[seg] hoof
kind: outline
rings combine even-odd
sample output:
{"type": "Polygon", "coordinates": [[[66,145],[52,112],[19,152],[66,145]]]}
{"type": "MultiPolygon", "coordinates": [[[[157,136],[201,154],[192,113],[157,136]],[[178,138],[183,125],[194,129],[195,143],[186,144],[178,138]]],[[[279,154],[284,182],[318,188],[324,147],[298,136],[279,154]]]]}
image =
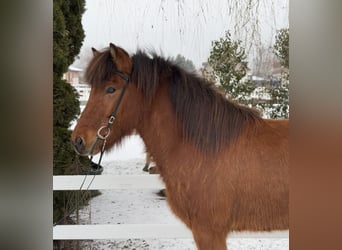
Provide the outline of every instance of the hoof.
{"type": "Polygon", "coordinates": [[[158,192],[156,194],[161,197],[166,197],[167,196],[166,193],[166,189],[163,189],[158,192]]]}
{"type": "Polygon", "coordinates": [[[159,174],[159,172],[157,168],[158,167],[150,167],[148,171],[150,174],[159,174]]]}
{"type": "Polygon", "coordinates": [[[146,164],[143,169],[143,171],[148,172],[149,172],[148,167],[150,166],[146,164]]]}

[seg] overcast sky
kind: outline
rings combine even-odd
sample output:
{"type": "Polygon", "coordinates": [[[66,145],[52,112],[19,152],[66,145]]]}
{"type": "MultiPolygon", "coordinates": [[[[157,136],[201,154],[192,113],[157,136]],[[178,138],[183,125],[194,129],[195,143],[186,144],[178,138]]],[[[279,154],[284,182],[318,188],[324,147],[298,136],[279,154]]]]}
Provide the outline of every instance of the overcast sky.
{"type": "MultiPolygon", "coordinates": [[[[122,47],[130,53],[134,53],[138,48],[147,49],[153,49],[158,53],[167,56],[174,56],[180,54],[193,61],[198,69],[208,58],[212,41],[224,36],[226,30],[230,30],[234,33],[235,20],[241,13],[237,12],[233,13],[229,11],[229,5],[234,2],[230,0],[149,0],[87,0],[85,12],[82,21],[86,36],[81,51],[81,58],[74,63],[75,66],[84,67],[90,56],[90,48],[94,47],[98,49],[108,46],[110,42],[122,47]]],[[[260,6],[259,25],[262,43],[266,46],[273,46],[275,30],[288,26],[288,0],[260,0],[260,6]]],[[[236,38],[244,40],[250,33],[245,31],[249,24],[234,34],[236,38]]],[[[245,0],[239,0],[241,4],[245,0]]]]}

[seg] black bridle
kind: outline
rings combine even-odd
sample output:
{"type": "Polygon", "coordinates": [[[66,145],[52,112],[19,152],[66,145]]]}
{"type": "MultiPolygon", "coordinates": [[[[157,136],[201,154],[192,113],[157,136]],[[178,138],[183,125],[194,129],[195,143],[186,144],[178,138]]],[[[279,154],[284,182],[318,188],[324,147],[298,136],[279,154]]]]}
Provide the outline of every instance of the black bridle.
{"type": "MultiPolygon", "coordinates": [[[[110,133],[110,128],[111,126],[114,122],[116,118],[116,114],[118,109],[120,105],[128,85],[130,81],[131,77],[130,75],[126,75],[122,72],[118,71],[116,71],[113,73],[119,76],[119,77],[125,81],[122,91],[116,104],[112,112],[109,117],[107,124],[99,128],[97,132],[97,139],[94,145],[93,149],[95,148],[99,140],[103,140],[103,143],[99,160],[98,165],[100,165],[104,152],[107,139],[110,133]],[[102,130],[105,130],[105,134],[103,136],[101,133],[102,130]]],[[[90,159],[91,161],[93,156],[92,155],[90,159]]]]}
{"type": "MultiPolygon", "coordinates": [[[[120,71],[116,71],[114,74],[118,75],[119,77],[125,81],[122,91],[116,104],[112,112],[109,117],[107,124],[107,125],[100,127],[98,131],[97,132],[97,137],[96,141],[93,146],[90,155],[96,147],[100,140],[103,140],[103,144],[101,149],[100,156],[99,160],[97,164],[92,162],[93,156],[92,154],[90,158],[89,162],[92,167],[95,167],[100,168],[100,165],[105,149],[106,142],[108,137],[110,133],[110,128],[111,126],[114,122],[116,118],[116,114],[126,90],[131,78],[131,75],[126,75],[120,71]],[[102,130],[105,129],[105,135],[101,135],[101,130],[102,130]]],[[[79,191],[84,190],[88,190],[90,186],[94,180],[97,173],[93,173],[93,176],[91,180],[86,189],[82,189],[85,182],[89,173],[86,173],[80,186],[79,191]]],[[[66,218],[66,216],[65,216],[57,222],[52,225],[55,226],[60,223],[60,222],[66,218]]],[[[82,199],[85,197],[86,193],[82,194],[82,199]]],[[[72,211],[67,215],[69,215],[74,211],[72,211]]]]}

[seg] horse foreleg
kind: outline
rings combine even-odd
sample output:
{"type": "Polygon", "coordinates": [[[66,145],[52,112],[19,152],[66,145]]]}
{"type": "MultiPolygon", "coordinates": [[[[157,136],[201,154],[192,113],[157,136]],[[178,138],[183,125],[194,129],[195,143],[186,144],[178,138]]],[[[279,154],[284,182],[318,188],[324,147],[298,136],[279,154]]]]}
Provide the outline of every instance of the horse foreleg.
{"type": "Polygon", "coordinates": [[[149,165],[150,164],[146,162],[144,167],[143,170],[143,171],[148,172],[149,165]]]}
{"type": "Polygon", "coordinates": [[[207,228],[201,228],[203,229],[197,228],[192,228],[192,231],[194,238],[198,250],[227,250],[226,241],[226,234],[213,231],[207,228]]]}
{"type": "Polygon", "coordinates": [[[149,167],[151,160],[151,156],[147,151],[146,153],[146,161],[144,162],[146,162],[144,167],[143,170],[143,171],[148,172],[149,167]]]}

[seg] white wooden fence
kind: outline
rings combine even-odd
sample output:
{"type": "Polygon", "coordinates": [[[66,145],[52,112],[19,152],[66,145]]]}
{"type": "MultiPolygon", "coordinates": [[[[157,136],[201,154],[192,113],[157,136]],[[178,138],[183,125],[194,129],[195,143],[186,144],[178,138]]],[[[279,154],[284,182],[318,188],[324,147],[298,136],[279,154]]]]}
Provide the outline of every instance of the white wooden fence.
{"type": "MultiPolygon", "coordinates": [[[[100,225],[57,225],[53,227],[53,240],[76,240],[99,239],[124,239],[135,238],[154,239],[161,238],[165,239],[186,238],[192,238],[191,230],[180,223],[176,225],[164,224],[122,224],[110,225],[106,224],[100,225]]],[[[97,175],[89,187],[88,186],[94,177],[90,175],[87,177],[83,185],[84,176],[72,175],[74,176],[53,176],[53,191],[64,190],[80,190],[81,185],[83,190],[92,190],[115,189],[161,189],[165,187],[158,175],[130,175],[126,176],[120,175],[97,175]]],[[[263,232],[251,233],[247,232],[243,233],[232,233],[228,236],[231,238],[289,238],[289,231],[272,231],[272,233],[263,232]]]]}

